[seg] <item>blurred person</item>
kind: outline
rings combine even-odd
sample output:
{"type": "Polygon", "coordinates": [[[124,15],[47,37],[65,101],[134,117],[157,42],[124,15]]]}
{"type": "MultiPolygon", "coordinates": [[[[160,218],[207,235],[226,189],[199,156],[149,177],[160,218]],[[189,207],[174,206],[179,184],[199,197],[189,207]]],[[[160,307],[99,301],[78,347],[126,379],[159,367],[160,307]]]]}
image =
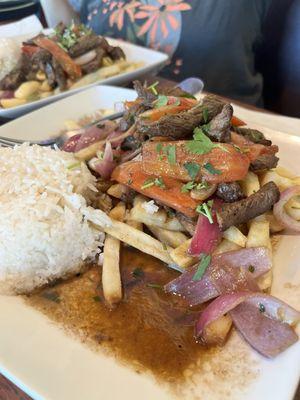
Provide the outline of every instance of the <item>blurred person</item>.
{"type": "Polygon", "coordinates": [[[262,105],[262,97],[263,79],[261,74],[257,71],[255,63],[255,55],[262,39],[262,25],[272,0],[136,0],[125,1],[103,0],[68,0],[80,17],[81,21],[90,27],[99,34],[125,40],[140,45],[159,50],[168,54],[171,62],[159,73],[163,77],[178,81],[191,76],[197,76],[203,79],[205,84],[205,90],[255,105],[262,105]]]}

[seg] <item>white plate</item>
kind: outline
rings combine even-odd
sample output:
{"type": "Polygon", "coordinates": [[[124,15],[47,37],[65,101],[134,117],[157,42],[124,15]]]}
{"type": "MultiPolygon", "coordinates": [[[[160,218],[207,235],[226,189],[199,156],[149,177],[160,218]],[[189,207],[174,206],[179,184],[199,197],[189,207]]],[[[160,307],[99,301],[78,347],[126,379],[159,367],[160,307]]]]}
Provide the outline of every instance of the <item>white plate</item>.
{"type": "MultiPolygon", "coordinates": [[[[174,395],[165,387],[157,384],[151,377],[141,374],[137,374],[100,353],[95,353],[78,341],[67,335],[60,328],[34,309],[26,305],[20,298],[0,296],[0,372],[19,386],[35,399],[54,400],[95,400],[106,399],[113,400],[121,398],[125,400],[172,400],[174,395]]],[[[194,384],[186,388],[186,393],[181,398],[192,400],[196,397],[207,400],[265,400],[271,398],[275,400],[291,400],[300,375],[300,341],[273,360],[267,360],[255,353],[238,335],[234,334],[224,348],[222,354],[222,359],[228,361],[225,370],[216,375],[209,371],[209,363],[205,372],[195,377],[194,384]],[[248,380],[247,373],[258,375],[249,384],[243,385],[243,380],[248,380]]],[[[295,236],[284,236],[275,255],[273,294],[299,309],[300,305],[300,238],[295,236]]],[[[267,129],[267,134],[280,148],[281,165],[287,167],[300,175],[300,166],[298,161],[300,149],[300,138],[267,129]]],[[[47,108],[47,121],[62,120],[66,109],[58,107],[59,103],[47,108]]],[[[30,118],[23,118],[19,128],[24,132],[37,131],[30,125],[38,113],[33,113],[30,118]]],[[[103,96],[95,96],[96,103],[90,111],[105,107],[103,96]]],[[[0,131],[9,133],[9,124],[0,131]]],[[[222,366],[220,358],[214,361],[222,366]]],[[[83,112],[88,113],[87,106],[83,112]]],[[[112,97],[111,104],[116,100],[112,97]]]]}
{"type": "Polygon", "coordinates": [[[142,66],[133,71],[122,73],[103,80],[99,80],[93,83],[76,89],[72,89],[53,96],[15,107],[6,109],[0,108],[0,117],[9,117],[14,118],[24,114],[70,95],[101,83],[101,84],[124,85],[139,77],[150,73],[150,72],[154,74],[158,72],[166,62],[168,58],[166,54],[139,46],[126,42],[109,38],[107,38],[109,42],[112,46],[120,46],[123,50],[128,61],[133,62],[143,62],[142,66]]]}
{"type": "Polygon", "coordinates": [[[4,136],[10,138],[26,140],[45,140],[58,135],[60,131],[64,128],[64,121],[71,119],[77,120],[86,115],[92,114],[100,109],[114,109],[115,102],[121,102],[127,100],[134,100],[137,96],[135,91],[131,89],[121,88],[110,86],[104,86],[98,85],[81,92],[55,102],[12,121],[4,125],[0,126],[0,136],[4,136]]]}

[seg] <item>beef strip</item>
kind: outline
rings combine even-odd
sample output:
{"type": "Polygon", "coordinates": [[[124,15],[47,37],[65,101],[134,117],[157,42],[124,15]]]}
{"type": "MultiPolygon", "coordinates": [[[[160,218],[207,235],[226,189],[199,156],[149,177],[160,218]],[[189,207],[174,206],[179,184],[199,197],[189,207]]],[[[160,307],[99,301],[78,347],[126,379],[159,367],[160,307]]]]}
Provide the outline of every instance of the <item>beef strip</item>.
{"type": "Polygon", "coordinates": [[[262,154],[254,161],[250,164],[250,169],[253,171],[259,171],[268,170],[276,167],[279,160],[279,159],[276,155],[272,154],[262,154]]]}
{"type": "Polygon", "coordinates": [[[195,230],[197,221],[179,212],[176,212],[176,216],[179,221],[186,231],[192,236],[194,235],[195,230]]]}
{"type": "Polygon", "coordinates": [[[117,60],[124,59],[126,58],[125,54],[121,48],[119,47],[113,47],[112,50],[109,51],[109,55],[113,60],[117,60]]]}
{"type": "Polygon", "coordinates": [[[233,130],[237,133],[243,136],[247,139],[254,143],[260,144],[268,146],[272,145],[272,141],[268,140],[265,138],[263,133],[255,129],[246,128],[238,127],[233,127],[233,130]]]}
{"type": "Polygon", "coordinates": [[[206,134],[211,140],[219,142],[230,142],[231,138],[230,130],[231,124],[231,120],[233,112],[232,106],[229,103],[224,105],[220,113],[215,116],[210,122],[208,128],[205,132],[206,134]]]}
{"type": "Polygon", "coordinates": [[[179,139],[183,138],[189,135],[193,132],[194,128],[209,121],[222,111],[223,106],[224,108],[224,103],[215,96],[209,95],[204,98],[202,103],[195,106],[189,110],[181,112],[175,115],[166,115],[154,122],[150,122],[144,119],[140,118],[137,119],[137,131],[140,135],[141,140],[144,140],[144,137],[163,136],[179,139]]]}
{"type": "Polygon", "coordinates": [[[274,182],[269,182],[263,186],[259,191],[242,200],[232,203],[224,203],[218,211],[217,213],[217,217],[220,228],[223,231],[232,226],[241,224],[246,222],[253,218],[266,212],[270,210],[273,206],[279,199],[280,195],[279,189],[274,182]]]}
{"type": "Polygon", "coordinates": [[[70,47],[68,51],[68,54],[73,58],[79,57],[80,56],[95,48],[99,48],[98,47],[102,48],[106,52],[109,45],[105,39],[99,36],[92,34],[88,34],[90,35],[85,35],[80,37],[77,42],[77,43],[70,47]]]}
{"type": "Polygon", "coordinates": [[[49,62],[50,63],[46,63],[45,66],[44,71],[47,77],[48,84],[53,88],[56,86],[56,79],[54,70],[51,63],[49,62]]]}
{"type": "Polygon", "coordinates": [[[31,66],[30,59],[26,54],[22,54],[20,59],[14,69],[8,73],[0,82],[0,90],[16,90],[22,82],[24,82],[29,71],[31,66]]]}
{"type": "Polygon", "coordinates": [[[54,57],[52,57],[52,65],[55,76],[55,79],[58,85],[61,90],[65,90],[67,86],[67,81],[65,73],[63,69],[59,63],[58,63],[54,57]]]}
{"type": "Polygon", "coordinates": [[[95,49],[96,53],[96,57],[93,60],[86,64],[81,66],[82,71],[84,74],[88,74],[95,71],[100,68],[103,58],[105,55],[105,50],[100,47],[99,47],[95,49]]]}
{"type": "MultiPolygon", "coordinates": [[[[119,122],[119,127],[121,131],[125,131],[129,129],[134,123],[138,115],[152,108],[152,103],[158,98],[151,91],[142,85],[140,81],[134,81],[133,84],[134,88],[138,95],[140,102],[135,104],[125,111],[123,116],[119,122]]],[[[137,138],[135,140],[135,147],[137,142],[140,143],[142,142],[137,138]]],[[[130,148],[133,149],[135,148],[130,148]]]]}
{"type": "Polygon", "coordinates": [[[241,200],[244,196],[240,186],[238,182],[233,182],[229,183],[219,183],[216,192],[217,197],[218,197],[228,203],[237,202],[235,201],[241,200]]]}

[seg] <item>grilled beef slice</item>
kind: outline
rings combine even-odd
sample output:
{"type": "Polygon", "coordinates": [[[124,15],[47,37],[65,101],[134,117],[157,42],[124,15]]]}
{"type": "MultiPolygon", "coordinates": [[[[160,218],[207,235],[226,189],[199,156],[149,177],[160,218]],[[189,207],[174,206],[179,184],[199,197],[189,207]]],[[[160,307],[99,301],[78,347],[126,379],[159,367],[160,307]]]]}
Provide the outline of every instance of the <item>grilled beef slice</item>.
{"type": "Polygon", "coordinates": [[[221,199],[228,203],[237,202],[235,201],[241,200],[244,196],[240,186],[238,182],[232,182],[230,183],[220,183],[217,188],[216,193],[217,196],[221,199]]]}
{"type": "Polygon", "coordinates": [[[243,136],[247,139],[254,143],[261,144],[267,146],[273,145],[271,144],[273,143],[265,138],[263,133],[255,129],[245,128],[237,127],[233,127],[233,130],[237,133],[243,136]]]}
{"type": "Polygon", "coordinates": [[[213,117],[209,124],[209,127],[206,132],[205,132],[210,139],[214,141],[221,142],[230,142],[231,138],[230,131],[231,124],[231,120],[233,113],[233,108],[229,103],[224,105],[220,113],[213,117]]]}
{"type": "Polygon", "coordinates": [[[75,44],[69,48],[68,52],[71,57],[74,58],[78,57],[97,47],[100,47],[107,51],[108,44],[106,40],[103,38],[94,34],[91,34],[87,35],[81,36],[75,44]]]}
{"type": "Polygon", "coordinates": [[[195,220],[179,212],[176,212],[176,216],[179,221],[186,231],[192,236],[193,236],[195,231],[197,220],[195,220]]]}
{"type": "Polygon", "coordinates": [[[61,90],[65,90],[67,86],[67,79],[64,70],[54,57],[52,57],[52,65],[55,76],[55,79],[58,85],[61,90]]]}
{"type": "Polygon", "coordinates": [[[0,90],[16,90],[19,86],[20,84],[26,80],[26,76],[28,73],[30,69],[31,65],[30,59],[26,54],[22,54],[20,59],[17,64],[0,82],[0,90]]]}
{"type": "Polygon", "coordinates": [[[255,217],[264,213],[270,210],[273,206],[279,199],[280,195],[279,189],[274,182],[269,182],[262,187],[259,191],[242,200],[232,203],[226,203],[221,206],[217,213],[217,217],[220,228],[223,231],[230,227],[230,226],[237,225],[244,223],[255,217]]]}
{"type": "Polygon", "coordinates": [[[202,103],[195,106],[189,110],[181,112],[175,115],[166,115],[154,122],[150,122],[144,119],[140,118],[137,119],[137,130],[143,141],[143,137],[164,136],[179,139],[183,138],[189,135],[193,132],[194,128],[209,121],[222,111],[223,106],[224,108],[224,103],[215,96],[209,95],[204,98],[202,103]]]}
{"type": "Polygon", "coordinates": [[[259,171],[268,170],[276,167],[279,160],[279,158],[273,154],[262,154],[254,161],[250,164],[250,169],[253,171],[259,171]]]}
{"type": "Polygon", "coordinates": [[[109,51],[109,55],[113,60],[117,60],[124,59],[126,58],[125,54],[121,48],[119,47],[114,47],[109,51]]]}

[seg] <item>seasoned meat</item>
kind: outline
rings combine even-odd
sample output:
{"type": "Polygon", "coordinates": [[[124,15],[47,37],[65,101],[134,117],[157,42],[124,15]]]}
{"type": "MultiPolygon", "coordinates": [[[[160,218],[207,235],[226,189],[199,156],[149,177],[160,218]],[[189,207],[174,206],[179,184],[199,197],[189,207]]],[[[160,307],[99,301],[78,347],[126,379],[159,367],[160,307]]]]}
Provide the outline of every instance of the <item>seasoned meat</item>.
{"type": "Polygon", "coordinates": [[[259,171],[268,170],[276,167],[279,160],[279,158],[273,154],[265,154],[261,155],[254,161],[250,164],[250,169],[253,171],[259,171]]]}
{"type": "Polygon", "coordinates": [[[196,225],[196,220],[193,219],[179,212],[176,212],[176,216],[179,221],[186,231],[192,236],[193,236],[195,231],[196,225]]]}
{"type": "Polygon", "coordinates": [[[152,104],[157,98],[157,96],[150,90],[145,87],[140,81],[137,80],[133,82],[133,87],[134,89],[137,93],[138,97],[142,102],[142,104],[148,107],[152,108],[152,104]]]}
{"type": "Polygon", "coordinates": [[[204,98],[203,103],[198,104],[189,110],[181,112],[176,115],[166,115],[154,122],[149,122],[144,119],[137,119],[137,130],[140,134],[142,139],[144,135],[149,137],[158,136],[162,136],[171,137],[175,139],[180,139],[189,135],[193,132],[194,128],[209,121],[219,113],[220,113],[225,104],[215,96],[209,95],[204,98]]]}
{"type": "Polygon", "coordinates": [[[86,64],[81,66],[83,73],[87,74],[95,71],[100,68],[100,66],[102,62],[102,60],[105,55],[105,50],[103,50],[103,49],[99,47],[95,49],[96,53],[96,57],[93,60],[86,64]]]}
{"type": "Polygon", "coordinates": [[[29,57],[25,54],[22,54],[20,59],[14,69],[7,74],[0,82],[0,90],[16,90],[23,81],[25,81],[26,77],[27,74],[30,69],[31,65],[29,57]]]}
{"type": "Polygon", "coordinates": [[[44,71],[46,74],[46,65],[51,63],[52,61],[52,57],[51,53],[44,49],[40,49],[40,50],[33,54],[33,55],[30,60],[30,68],[27,74],[26,75],[26,80],[36,80],[36,73],[40,70],[44,71]]]}
{"type": "Polygon", "coordinates": [[[217,196],[221,199],[228,203],[237,202],[235,201],[241,200],[244,196],[240,186],[238,182],[232,182],[230,183],[220,183],[217,188],[216,193],[217,196]]]}
{"type": "Polygon", "coordinates": [[[99,36],[92,34],[88,35],[85,35],[79,38],[77,42],[77,43],[70,47],[68,51],[69,55],[73,58],[75,58],[82,55],[95,48],[100,47],[107,51],[107,45],[108,47],[107,41],[103,38],[99,36]]]}
{"type": "Polygon", "coordinates": [[[110,57],[114,60],[124,59],[126,58],[125,54],[121,48],[119,47],[113,47],[109,52],[110,57]]]}
{"type": "Polygon", "coordinates": [[[52,57],[52,65],[55,76],[55,79],[58,85],[61,90],[65,90],[67,85],[67,81],[65,73],[63,69],[59,63],[58,63],[54,57],[52,57]]]}
{"type": "Polygon", "coordinates": [[[205,132],[210,139],[214,141],[221,142],[230,142],[231,138],[230,132],[232,113],[233,115],[233,107],[229,104],[225,104],[222,109],[220,113],[215,116],[209,123],[209,128],[205,132]]]}
{"type": "Polygon", "coordinates": [[[55,87],[56,83],[56,79],[54,70],[50,62],[48,63],[46,63],[45,66],[44,71],[47,77],[48,84],[53,88],[55,87]]]}
{"type": "Polygon", "coordinates": [[[268,146],[272,145],[272,141],[268,140],[265,138],[263,133],[255,129],[246,128],[238,127],[233,127],[233,130],[237,133],[243,136],[247,139],[254,143],[260,144],[268,146]]]}
{"type": "Polygon", "coordinates": [[[246,198],[236,202],[232,203],[226,203],[221,206],[217,213],[218,222],[221,230],[223,231],[230,227],[230,226],[237,225],[244,223],[255,217],[264,213],[270,210],[273,206],[279,199],[280,195],[279,189],[274,182],[269,182],[262,187],[259,191],[246,198]]]}
{"type": "MultiPolygon", "coordinates": [[[[121,131],[125,131],[129,129],[134,123],[138,115],[152,108],[152,103],[157,98],[152,92],[142,85],[140,81],[134,81],[133,84],[134,88],[138,95],[139,102],[135,104],[125,111],[123,116],[119,122],[119,127],[121,131]]],[[[135,141],[141,142],[137,137],[135,141]]]]}
{"type": "Polygon", "coordinates": [[[142,144],[138,139],[133,136],[127,136],[129,137],[125,138],[121,145],[121,149],[125,151],[132,150],[137,150],[142,144]]]}

